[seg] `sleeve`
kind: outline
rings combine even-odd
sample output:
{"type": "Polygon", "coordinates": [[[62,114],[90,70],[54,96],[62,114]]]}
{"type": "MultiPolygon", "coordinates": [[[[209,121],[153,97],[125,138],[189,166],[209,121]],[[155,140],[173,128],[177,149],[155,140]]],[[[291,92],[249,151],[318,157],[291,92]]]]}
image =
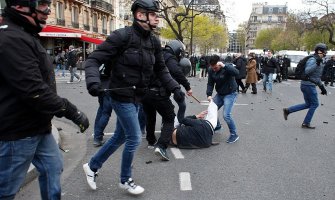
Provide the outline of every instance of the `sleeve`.
{"type": "MultiPolygon", "coordinates": [[[[51,62],[44,48],[36,47],[34,39],[30,40],[13,34],[6,37],[0,37],[0,47],[10,47],[8,48],[0,48],[0,75],[2,79],[10,88],[13,94],[24,104],[43,114],[54,115],[64,109],[66,104],[66,100],[58,96],[54,89],[49,86],[44,80],[39,66],[41,62],[40,58],[49,59],[49,64],[51,67],[51,62]],[[13,45],[13,41],[15,41],[15,45],[13,45]],[[21,54],[18,56],[17,52],[21,54]],[[38,52],[39,56],[36,55],[38,52]]],[[[48,66],[43,66],[43,68],[48,68],[48,66]]]]}
{"type": "Polygon", "coordinates": [[[191,89],[190,84],[186,77],[184,75],[180,67],[179,68],[179,63],[178,63],[176,58],[173,57],[167,60],[166,64],[169,70],[171,75],[179,84],[183,85],[183,86],[185,89],[187,91],[191,89]]]}
{"type": "Polygon", "coordinates": [[[201,120],[199,118],[198,120],[194,114],[193,116],[189,116],[184,118],[185,119],[182,119],[180,123],[185,125],[186,126],[192,126],[190,127],[201,124],[201,120]]]}
{"type": "MultiPolygon", "coordinates": [[[[317,68],[318,67],[317,62],[317,60],[313,57],[311,57],[311,58],[307,60],[305,69],[305,73],[308,75],[312,74],[317,68]]],[[[321,85],[323,84],[320,78],[316,79],[312,77],[310,77],[310,81],[315,84],[317,85],[321,85]]]]}
{"type": "Polygon", "coordinates": [[[160,40],[156,37],[154,37],[155,53],[155,57],[154,72],[156,75],[160,80],[165,88],[172,92],[173,92],[177,89],[180,89],[180,86],[177,81],[173,79],[168,69],[165,64],[164,58],[163,57],[163,53],[160,45],[160,40]]]}
{"type": "Polygon", "coordinates": [[[206,95],[208,96],[212,96],[213,91],[215,83],[213,79],[213,73],[214,73],[212,69],[209,69],[208,74],[208,79],[207,86],[206,95]]]}
{"type": "Polygon", "coordinates": [[[229,64],[225,66],[225,68],[226,72],[232,76],[235,76],[239,75],[239,70],[234,67],[233,65],[229,64]]]}
{"type": "Polygon", "coordinates": [[[109,62],[111,58],[116,57],[118,53],[122,48],[123,44],[121,36],[114,31],[104,42],[97,47],[97,49],[92,52],[88,57],[85,62],[85,74],[87,89],[88,89],[93,85],[97,84],[101,84],[99,68],[102,64],[107,63],[109,62]]]}

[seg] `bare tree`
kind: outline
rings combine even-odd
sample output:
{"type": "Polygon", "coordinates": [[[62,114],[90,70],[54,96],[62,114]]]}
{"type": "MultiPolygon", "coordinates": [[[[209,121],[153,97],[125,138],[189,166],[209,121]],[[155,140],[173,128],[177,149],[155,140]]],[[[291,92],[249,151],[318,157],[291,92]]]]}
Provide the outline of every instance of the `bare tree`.
{"type": "Polygon", "coordinates": [[[181,11],[177,12],[177,7],[176,5],[172,5],[170,6],[163,2],[163,0],[159,0],[161,5],[161,10],[162,14],[161,16],[167,23],[175,35],[178,40],[183,41],[184,39],[183,31],[184,32],[186,28],[191,27],[189,26],[183,26],[183,23],[191,23],[192,19],[193,19],[197,16],[203,14],[201,13],[223,14],[219,11],[219,7],[218,7],[214,9],[205,8],[205,7],[194,6],[194,0],[189,1],[189,4],[184,1],[185,3],[180,7],[182,7],[181,11]]]}
{"type": "Polygon", "coordinates": [[[312,10],[312,8],[305,13],[305,17],[306,15],[309,22],[306,27],[307,30],[319,30],[321,33],[325,31],[329,33],[329,37],[328,39],[329,43],[335,45],[334,35],[335,31],[335,1],[333,0],[307,0],[310,5],[315,7],[316,9],[312,10]]]}

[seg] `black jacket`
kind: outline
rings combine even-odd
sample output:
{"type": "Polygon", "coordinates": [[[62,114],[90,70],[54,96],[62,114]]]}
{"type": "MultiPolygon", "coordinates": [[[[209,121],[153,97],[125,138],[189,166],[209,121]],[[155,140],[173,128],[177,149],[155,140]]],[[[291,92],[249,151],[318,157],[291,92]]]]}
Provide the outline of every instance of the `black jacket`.
{"type": "Polygon", "coordinates": [[[153,35],[150,31],[146,31],[135,21],[131,27],[130,25],[130,34],[131,34],[128,48],[120,55],[120,50],[125,45],[120,34],[116,30],[89,56],[85,63],[86,81],[88,90],[94,85],[101,85],[99,67],[101,64],[109,62],[110,59],[117,57],[117,60],[115,64],[112,68],[110,83],[110,89],[116,89],[115,91],[111,91],[112,98],[118,101],[125,102],[139,102],[143,97],[148,87],[152,74],[155,73],[165,87],[170,91],[180,88],[179,84],[172,78],[164,62],[161,46],[159,39],[153,35]]]}
{"type": "Polygon", "coordinates": [[[206,148],[211,146],[212,142],[212,138],[214,131],[213,132],[214,129],[210,123],[206,120],[202,119],[197,119],[196,116],[189,116],[180,121],[180,125],[181,124],[177,129],[177,136],[176,134],[178,148],[184,148],[188,149],[195,148],[206,148]]]}
{"type": "Polygon", "coordinates": [[[277,68],[278,68],[278,64],[277,60],[273,57],[269,58],[268,57],[264,58],[263,62],[263,66],[262,73],[268,74],[273,73],[275,73],[277,68]]]}
{"type": "Polygon", "coordinates": [[[0,140],[15,140],[40,134],[51,133],[51,120],[56,113],[60,113],[65,108],[66,100],[59,97],[56,93],[56,85],[54,73],[51,60],[46,51],[40,43],[37,37],[37,32],[29,31],[32,29],[25,20],[15,15],[16,18],[5,17],[0,25],[0,92],[0,140]]]}
{"type": "Polygon", "coordinates": [[[240,56],[234,60],[234,64],[236,65],[236,69],[240,70],[239,71],[239,75],[234,78],[239,79],[244,79],[246,76],[246,68],[247,60],[244,58],[240,56]]]}
{"type": "Polygon", "coordinates": [[[216,90],[219,95],[225,95],[230,94],[237,91],[237,84],[235,78],[239,73],[239,71],[233,66],[234,65],[230,63],[228,64],[227,64],[219,70],[220,71],[214,72],[211,67],[208,72],[208,77],[207,90],[206,92],[207,96],[212,96],[214,85],[216,90]]]}

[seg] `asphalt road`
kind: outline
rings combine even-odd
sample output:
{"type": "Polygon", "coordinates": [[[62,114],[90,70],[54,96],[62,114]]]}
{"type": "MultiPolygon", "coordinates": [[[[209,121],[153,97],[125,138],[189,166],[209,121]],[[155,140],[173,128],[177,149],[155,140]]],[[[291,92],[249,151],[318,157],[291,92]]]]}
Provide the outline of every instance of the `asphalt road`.
{"type": "MultiPolygon", "coordinates": [[[[261,91],[262,86],[258,83],[258,95],[252,95],[250,90],[245,94],[239,94],[233,113],[240,139],[237,143],[231,144],[224,143],[229,134],[226,124],[222,118],[222,110],[218,111],[223,128],[215,134],[215,138],[220,144],[206,149],[188,150],[169,149],[170,162],[162,162],[154,155],[153,150],[148,149],[144,139],[136,154],[133,164],[133,177],[136,183],[142,186],[146,189],[142,195],[134,197],[118,188],[120,165],[121,148],[107,160],[100,172],[97,181],[98,190],[93,191],[88,188],[82,167],[98,149],[93,146],[92,131],[97,105],[97,99],[89,96],[86,90],[84,81],[77,84],[66,84],[66,79],[58,79],[58,94],[69,99],[88,115],[91,125],[85,134],[79,134],[75,126],[70,122],[64,119],[55,119],[54,124],[59,128],[63,128],[60,132],[62,139],[62,148],[70,151],[63,152],[65,164],[62,180],[62,199],[68,200],[77,199],[135,199],[156,200],[161,199],[178,200],[185,199],[200,200],[204,199],[211,200],[226,199],[231,200],[335,200],[335,146],[334,142],[335,114],[334,88],[327,88],[330,93],[326,96],[320,96],[320,106],[315,113],[312,124],[316,126],[316,130],[308,130],[300,128],[306,111],[290,114],[287,122],[283,118],[282,108],[304,102],[297,81],[292,80],[274,85],[273,94],[269,95],[261,91]]],[[[40,199],[38,184],[36,180],[22,188],[16,199],[40,199]]],[[[200,81],[196,78],[190,78],[193,93],[198,99],[205,100],[206,80],[200,81]]],[[[207,108],[188,97],[187,114],[195,114],[207,108]]],[[[105,132],[113,132],[115,119],[114,113],[105,132]]],[[[156,131],[160,129],[160,118],[157,123],[156,131]]]]}

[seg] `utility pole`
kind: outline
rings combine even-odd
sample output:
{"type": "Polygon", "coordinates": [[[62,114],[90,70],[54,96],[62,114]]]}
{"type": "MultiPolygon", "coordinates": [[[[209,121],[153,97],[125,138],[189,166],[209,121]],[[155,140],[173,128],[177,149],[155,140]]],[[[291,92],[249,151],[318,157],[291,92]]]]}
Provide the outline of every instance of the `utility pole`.
{"type": "Polygon", "coordinates": [[[192,14],[191,19],[191,31],[190,46],[190,56],[193,56],[193,25],[194,27],[193,23],[194,19],[193,12],[193,1],[195,0],[191,0],[191,16],[192,14]]]}

